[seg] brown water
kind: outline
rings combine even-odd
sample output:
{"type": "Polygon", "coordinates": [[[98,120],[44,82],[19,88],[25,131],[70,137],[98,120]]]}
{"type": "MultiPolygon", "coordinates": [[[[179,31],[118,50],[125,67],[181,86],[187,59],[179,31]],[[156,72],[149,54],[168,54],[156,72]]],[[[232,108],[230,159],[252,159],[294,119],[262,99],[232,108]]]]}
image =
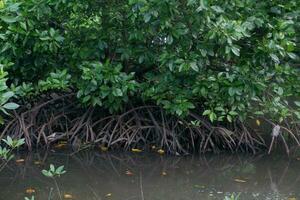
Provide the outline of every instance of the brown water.
{"type": "Polygon", "coordinates": [[[59,199],[52,180],[43,176],[40,170],[49,168],[50,162],[56,166],[64,165],[68,173],[57,179],[62,195],[71,195],[73,199],[82,200],[190,200],[223,199],[226,194],[241,193],[240,200],[267,199],[288,199],[292,200],[300,199],[300,162],[296,158],[289,158],[285,155],[277,156],[215,155],[181,157],[153,154],[135,153],[112,153],[84,152],[71,156],[66,153],[53,152],[49,153],[35,153],[28,155],[18,155],[16,159],[25,159],[25,161],[17,163],[13,160],[0,174],[0,200],[20,200],[27,196],[28,188],[34,189],[35,200],[48,200],[49,191],[53,188],[54,199],[59,199]]]}

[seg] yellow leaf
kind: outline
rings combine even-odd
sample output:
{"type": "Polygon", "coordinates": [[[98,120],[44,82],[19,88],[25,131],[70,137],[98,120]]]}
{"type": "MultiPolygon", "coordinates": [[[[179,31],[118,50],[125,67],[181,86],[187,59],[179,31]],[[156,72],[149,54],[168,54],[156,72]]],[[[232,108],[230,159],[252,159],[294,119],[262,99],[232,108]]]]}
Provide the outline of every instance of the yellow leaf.
{"type": "Polygon", "coordinates": [[[4,8],[4,4],[3,0],[0,0],[0,9],[4,8]]]}
{"type": "Polygon", "coordinates": [[[43,163],[40,161],[34,161],[34,164],[37,165],[41,165],[43,163]]]}
{"type": "Polygon", "coordinates": [[[35,193],[35,189],[31,188],[27,188],[25,192],[27,193],[25,194],[30,194],[35,193]]]}
{"type": "Polygon", "coordinates": [[[57,149],[65,147],[67,145],[63,143],[58,143],[60,144],[57,144],[53,147],[55,148],[59,148],[57,149]]]}
{"type": "Polygon", "coordinates": [[[105,152],[109,149],[108,148],[102,145],[101,144],[100,149],[101,151],[105,152]]]}
{"type": "Polygon", "coordinates": [[[157,151],[159,154],[164,154],[166,152],[164,150],[160,149],[157,151]]]}
{"type": "Polygon", "coordinates": [[[69,142],[65,141],[61,140],[63,141],[59,141],[59,144],[67,144],[69,142]]]}
{"type": "Polygon", "coordinates": [[[167,174],[164,170],[161,174],[162,176],[166,176],[167,174]]]}
{"type": "Polygon", "coordinates": [[[18,163],[22,163],[26,161],[23,159],[18,159],[14,162],[18,163]]]}
{"type": "Polygon", "coordinates": [[[257,126],[260,126],[261,124],[260,120],[258,118],[256,121],[257,126]]]}
{"type": "Polygon", "coordinates": [[[234,179],[235,182],[242,183],[246,183],[248,181],[241,179],[236,179],[238,178],[234,179]]]}
{"type": "Polygon", "coordinates": [[[296,197],[288,197],[288,200],[296,200],[296,197]]]}
{"type": "Polygon", "coordinates": [[[131,151],[134,152],[139,153],[143,151],[141,150],[136,148],[132,148],[131,151]]]}
{"type": "Polygon", "coordinates": [[[64,194],[64,199],[73,199],[73,196],[70,194],[64,194]]]}

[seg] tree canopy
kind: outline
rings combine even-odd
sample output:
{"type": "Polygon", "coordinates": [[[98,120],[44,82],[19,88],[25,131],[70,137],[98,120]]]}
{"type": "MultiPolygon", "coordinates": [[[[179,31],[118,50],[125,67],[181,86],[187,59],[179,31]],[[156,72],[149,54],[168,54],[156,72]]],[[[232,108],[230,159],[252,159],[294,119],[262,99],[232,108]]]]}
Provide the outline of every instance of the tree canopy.
{"type": "Polygon", "coordinates": [[[126,1],[110,0],[94,0],[78,1],[56,0],[0,0],[0,63],[7,76],[7,87],[3,92],[12,91],[17,99],[21,99],[26,102],[40,94],[50,91],[74,91],[83,106],[105,107],[111,113],[121,111],[128,104],[155,104],[161,106],[169,113],[183,117],[191,111],[206,115],[212,121],[224,121],[231,122],[236,119],[242,120],[259,115],[266,115],[278,122],[290,117],[300,117],[300,102],[293,100],[300,95],[299,48],[300,1],[294,0],[275,0],[271,1],[251,0],[130,0],[126,1]]]}

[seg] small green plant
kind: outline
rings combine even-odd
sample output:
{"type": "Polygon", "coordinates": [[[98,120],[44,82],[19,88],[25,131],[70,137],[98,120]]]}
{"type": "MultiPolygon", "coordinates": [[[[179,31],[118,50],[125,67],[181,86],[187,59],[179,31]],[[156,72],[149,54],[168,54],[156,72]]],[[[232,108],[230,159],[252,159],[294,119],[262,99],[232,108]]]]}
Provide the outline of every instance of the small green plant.
{"type": "Polygon", "coordinates": [[[25,197],[24,200],[35,200],[35,197],[33,196],[32,195],[29,199],[29,197],[25,197]]]}
{"type": "Polygon", "coordinates": [[[8,135],[6,139],[2,139],[2,141],[4,141],[11,149],[15,149],[20,147],[21,146],[25,143],[25,139],[13,139],[9,136],[8,135]]]}
{"type": "Polygon", "coordinates": [[[239,200],[240,198],[239,199],[240,193],[237,194],[231,194],[230,196],[226,196],[225,195],[224,200],[239,200]]]}
{"type": "Polygon", "coordinates": [[[8,135],[6,139],[2,139],[2,141],[6,143],[7,147],[4,147],[0,146],[0,159],[7,161],[11,160],[14,156],[12,153],[13,150],[20,147],[21,146],[25,143],[25,139],[13,139],[9,136],[8,135]]]}
{"type": "Polygon", "coordinates": [[[0,173],[1,171],[11,159],[13,159],[14,156],[13,151],[21,146],[25,143],[25,139],[13,139],[9,136],[7,136],[7,138],[1,140],[8,146],[4,147],[0,145],[0,160],[2,160],[2,162],[0,164],[0,173]]]}
{"type": "Polygon", "coordinates": [[[0,158],[3,160],[11,160],[13,157],[13,155],[10,155],[10,149],[5,148],[7,147],[1,147],[0,145],[0,158]]]}
{"type": "MultiPolygon", "coordinates": [[[[60,166],[56,168],[53,164],[50,164],[50,168],[47,170],[42,170],[42,174],[47,177],[52,178],[54,182],[60,199],[62,199],[61,193],[57,182],[56,179],[56,177],[59,177],[67,172],[64,170],[64,166],[60,166]]],[[[53,190],[51,187],[48,199],[51,199],[52,194],[52,190],[53,190]]]]}
{"type": "Polygon", "coordinates": [[[67,172],[64,170],[64,166],[59,166],[61,167],[55,168],[56,167],[52,164],[50,164],[50,166],[49,170],[42,170],[43,175],[47,177],[53,178],[55,177],[59,177],[63,174],[67,172]]]}

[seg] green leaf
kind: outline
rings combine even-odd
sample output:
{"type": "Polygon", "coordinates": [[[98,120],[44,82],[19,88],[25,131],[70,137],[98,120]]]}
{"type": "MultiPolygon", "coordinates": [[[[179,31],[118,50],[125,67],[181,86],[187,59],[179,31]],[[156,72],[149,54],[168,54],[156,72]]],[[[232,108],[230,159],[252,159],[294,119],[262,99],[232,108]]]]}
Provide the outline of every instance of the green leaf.
{"type": "Polygon", "coordinates": [[[217,119],[217,115],[213,112],[212,111],[209,115],[209,118],[211,122],[213,122],[217,119]]]}
{"type": "Polygon", "coordinates": [[[63,170],[64,168],[63,164],[62,166],[61,166],[56,169],[56,173],[60,174],[63,170]]]}
{"type": "Polygon", "coordinates": [[[10,110],[14,110],[18,108],[20,106],[18,104],[14,103],[7,103],[3,105],[4,108],[10,110]]]}
{"type": "Polygon", "coordinates": [[[55,166],[52,164],[50,164],[50,171],[55,172],[55,166]]]}
{"type": "Polygon", "coordinates": [[[147,13],[144,15],[144,19],[145,23],[148,23],[150,21],[151,17],[151,13],[147,13]]]}
{"type": "Polygon", "coordinates": [[[205,110],[202,115],[209,115],[211,112],[211,110],[205,110]]]}
{"type": "Polygon", "coordinates": [[[295,105],[298,105],[296,106],[300,107],[300,101],[294,101],[295,105]]]}
{"type": "Polygon", "coordinates": [[[18,21],[18,17],[6,16],[1,16],[0,19],[5,22],[8,23],[14,23],[18,21]]]}
{"type": "Polygon", "coordinates": [[[228,121],[231,122],[232,122],[232,118],[231,115],[228,115],[226,116],[228,121]]]}
{"type": "Polygon", "coordinates": [[[194,71],[198,72],[199,70],[199,69],[196,62],[192,62],[191,64],[190,62],[190,66],[194,71]]]}
{"type": "Polygon", "coordinates": [[[14,92],[11,91],[7,91],[9,92],[4,92],[6,93],[2,94],[2,98],[4,98],[8,100],[9,99],[14,96],[14,92]]]}
{"type": "Polygon", "coordinates": [[[231,47],[231,51],[237,56],[240,56],[240,49],[236,47],[231,47]]]}
{"type": "Polygon", "coordinates": [[[270,55],[272,59],[275,63],[280,63],[279,59],[276,54],[270,54],[270,55]]]}

